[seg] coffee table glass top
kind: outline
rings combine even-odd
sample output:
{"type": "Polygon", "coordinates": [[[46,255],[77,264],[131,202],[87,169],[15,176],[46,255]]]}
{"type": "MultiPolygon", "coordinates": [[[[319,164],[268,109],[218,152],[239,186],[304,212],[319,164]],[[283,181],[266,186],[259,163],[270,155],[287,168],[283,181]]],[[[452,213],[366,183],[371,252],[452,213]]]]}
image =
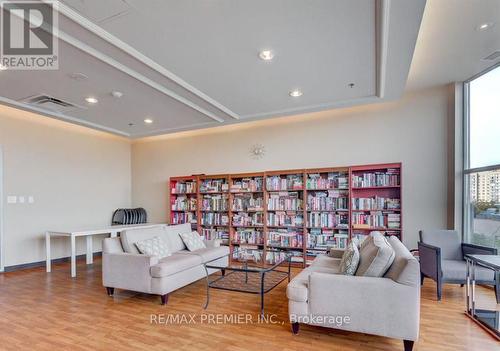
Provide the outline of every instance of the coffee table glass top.
{"type": "Polygon", "coordinates": [[[292,256],[291,252],[273,249],[264,250],[252,247],[240,247],[234,249],[229,255],[229,264],[222,263],[219,259],[206,263],[206,268],[224,269],[254,272],[264,272],[272,269],[288,261],[292,256]]]}

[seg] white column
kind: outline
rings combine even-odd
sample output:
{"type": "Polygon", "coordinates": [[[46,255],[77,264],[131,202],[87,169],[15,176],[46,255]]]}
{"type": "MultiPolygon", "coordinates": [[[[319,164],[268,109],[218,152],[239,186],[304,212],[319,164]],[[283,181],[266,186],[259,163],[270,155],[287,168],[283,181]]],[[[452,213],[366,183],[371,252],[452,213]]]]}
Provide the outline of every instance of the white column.
{"type": "Polygon", "coordinates": [[[86,238],[86,264],[93,264],[93,238],[91,235],[87,235],[86,238]]]}
{"type": "Polygon", "coordinates": [[[45,235],[46,254],[46,272],[51,272],[51,257],[50,236],[50,232],[46,232],[45,235]]]}
{"type": "Polygon", "coordinates": [[[76,239],[75,235],[71,234],[71,277],[76,277],[76,239]]]}

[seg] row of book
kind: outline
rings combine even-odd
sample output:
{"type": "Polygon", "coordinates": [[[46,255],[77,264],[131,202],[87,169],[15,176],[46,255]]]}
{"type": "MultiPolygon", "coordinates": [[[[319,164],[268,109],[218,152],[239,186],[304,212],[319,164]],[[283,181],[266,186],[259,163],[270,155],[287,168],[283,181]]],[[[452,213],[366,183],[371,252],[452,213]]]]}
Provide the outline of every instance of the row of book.
{"type": "Polygon", "coordinates": [[[264,236],[262,231],[251,229],[238,229],[233,235],[232,241],[233,243],[242,244],[248,244],[263,245],[264,241],[264,236]]]}
{"type": "Polygon", "coordinates": [[[229,231],[218,228],[202,228],[201,232],[201,236],[208,240],[211,240],[218,239],[222,241],[222,243],[227,245],[229,242],[229,231]]]}
{"type": "Polygon", "coordinates": [[[177,196],[174,200],[172,204],[172,210],[177,211],[196,211],[197,209],[197,199],[193,197],[181,196],[177,196]]]}
{"type": "Polygon", "coordinates": [[[389,169],[385,172],[373,172],[353,175],[352,177],[353,187],[366,187],[389,186],[396,186],[400,185],[400,173],[399,169],[389,169]]]}
{"type": "Polygon", "coordinates": [[[269,210],[282,210],[280,211],[287,210],[302,210],[302,205],[303,201],[299,198],[299,194],[296,192],[282,192],[278,193],[272,193],[269,197],[267,206],[269,210]]]}
{"type": "Polygon", "coordinates": [[[194,181],[187,181],[185,182],[177,181],[173,186],[171,189],[171,194],[177,194],[192,193],[196,193],[196,182],[194,181]]]}
{"type": "Polygon", "coordinates": [[[401,202],[399,198],[387,198],[375,196],[374,198],[352,198],[352,208],[356,210],[381,210],[388,209],[386,210],[395,209],[400,209],[401,202]]]}
{"type": "Polygon", "coordinates": [[[232,192],[258,192],[263,190],[263,179],[262,177],[259,177],[255,178],[243,178],[239,180],[233,182],[230,188],[231,193],[232,192]]]}
{"type": "Polygon", "coordinates": [[[249,213],[239,212],[241,213],[233,214],[232,221],[232,225],[235,226],[263,226],[264,220],[264,214],[261,212],[254,213],[250,214],[249,213]]]}
{"type": "Polygon", "coordinates": [[[340,188],[344,189],[348,188],[348,173],[344,172],[330,172],[325,176],[319,173],[309,174],[306,180],[306,187],[308,190],[321,189],[333,189],[340,188]]]}
{"type": "Polygon", "coordinates": [[[379,211],[373,211],[369,214],[359,213],[352,213],[352,221],[353,227],[358,228],[369,228],[376,227],[381,228],[400,229],[400,213],[395,213],[379,211]]]}
{"type": "Polygon", "coordinates": [[[348,233],[336,233],[324,231],[317,233],[311,230],[308,236],[307,244],[307,248],[312,249],[321,249],[325,250],[328,248],[346,248],[348,240],[348,233]]]}
{"type": "Polygon", "coordinates": [[[228,182],[224,179],[206,179],[201,182],[200,187],[200,191],[201,193],[210,192],[223,192],[228,191],[229,187],[228,182]]]}
{"type": "Polygon", "coordinates": [[[207,211],[227,211],[228,209],[228,196],[224,194],[225,195],[205,195],[203,196],[201,206],[202,210],[207,211]]]}
{"type": "Polygon", "coordinates": [[[294,263],[299,263],[303,262],[302,252],[293,252],[287,253],[280,251],[268,251],[266,254],[265,261],[269,264],[275,264],[275,263],[283,261],[287,256],[285,255],[290,254],[293,256],[289,260],[294,263]]]}
{"type": "Polygon", "coordinates": [[[195,213],[191,212],[175,212],[171,214],[171,224],[196,223],[197,223],[197,219],[195,213]]]}
{"type": "Polygon", "coordinates": [[[210,212],[203,212],[201,216],[201,225],[228,225],[229,223],[229,218],[228,214],[224,213],[210,212]]]}
{"type": "Polygon", "coordinates": [[[300,232],[284,229],[269,231],[267,239],[267,245],[272,247],[295,248],[301,248],[303,244],[303,234],[300,232]]]}
{"type": "Polygon", "coordinates": [[[309,227],[332,228],[348,228],[348,213],[342,214],[338,214],[330,212],[310,212],[307,217],[308,221],[307,223],[309,227]]]}
{"type": "Polygon", "coordinates": [[[303,226],[303,214],[288,213],[284,211],[279,211],[277,212],[272,212],[267,214],[267,225],[270,226],[303,226]]]}
{"type": "Polygon", "coordinates": [[[303,179],[302,174],[295,174],[293,175],[288,175],[285,177],[275,176],[271,176],[266,178],[266,186],[267,190],[272,191],[296,190],[303,190],[303,179]]]}
{"type": "Polygon", "coordinates": [[[250,194],[238,194],[234,195],[232,203],[232,211],[262,211],[264,206],[264,201],[262,197],[255,197],[250,194]]]}
{"type": "Polygon", "coordinates": [[[348,209],[348,199],[346,195],[340,196],[339,191],[330,191],[326,192],[307,193],[307,210],[319,210],[328,211],[340,209],[348,209]]]}

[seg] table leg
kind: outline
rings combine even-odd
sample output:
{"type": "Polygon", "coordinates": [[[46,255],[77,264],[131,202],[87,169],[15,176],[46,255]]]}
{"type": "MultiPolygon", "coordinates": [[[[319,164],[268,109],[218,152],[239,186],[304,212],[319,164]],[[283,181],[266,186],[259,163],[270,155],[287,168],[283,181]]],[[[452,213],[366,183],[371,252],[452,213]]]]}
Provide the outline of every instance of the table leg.
{"type": "Polygon", "coordinates": [[[473,260],[472,262],[472,285],[471,300],[472,300],[471,304],[472,309],[471,313],[474,318],[475,316],[475,287],[476,283],[475,268],[476,264],[473,260]]]}
{"type": "Polygon", "coordinates": [[[205,309],[207,309],[209,304],[209,287],[210,289],[209,275],[207,267],[204,265],[205,270],[206,274],[206,302],[204,308],[205,309]]]}
{"type": "Polygon", "coordinates": [[[466,262],[466,312],[469,313],[470,313],[470,261],[467,257],[466,262]]]}
{"type": "Polygon", "coordinates": [[[51,249],[50,244],[51,246],[50,239],[50,233],[46,231],[45,236],[46,254],[46,272],[51,272],[51,249]]]}
{"type": "Polygon", "coordinates": [[[86,236],[86,264],[93,264],[93,239],[91,235],[87,235],[89,236],[86,236]]]}
{"type": "Polygon", "coordinates": [[[288,282],[290,282],[291,278],[291,257],[289,257],[288,260],[288,282]]]}
{"type": "Polygon", "coordinates": [[[71,235],[71,277],[76,277],[76,237],[73,235],[71,235]]]}
{"type": "Polygon", "coordinates": [[[265,272],[261,272],[263,273],[260,273],[261,283],[260,293],[261,303],[261,316],[263,320],[264,314],[264,293],[265,283],[264,285],[265,279],[265,272]]]}

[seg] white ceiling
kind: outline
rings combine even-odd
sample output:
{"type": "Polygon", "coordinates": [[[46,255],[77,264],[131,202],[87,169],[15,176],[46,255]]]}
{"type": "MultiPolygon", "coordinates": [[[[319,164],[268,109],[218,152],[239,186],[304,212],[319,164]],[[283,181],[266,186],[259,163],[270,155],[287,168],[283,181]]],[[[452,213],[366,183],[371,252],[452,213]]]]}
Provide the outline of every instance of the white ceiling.
{"type": "Polygon", "coordinates": [[[60,9],[59,71],[0,71],[0,100],[4,103],[28,109],[21,101],[28,96],[43,93],[86,107],[63,114],[39,111],[47,115],[134,138],[145,136],[320,110],[397,98],[403,94],[426,0],[204,0],[151,0],[147,2],[136,0],[63,0],[60,9]],[[271,63],[258,59],[259,50],[273,49],[275,57],[271,63]],[[299,98],[291,98],[287,93],[294,88],[302,89],[304,95],[299,98]],[[84,82],[71,79],[69,75],[76,72],[89,76],[84,82]],[[87,105],[83,99],[90,95],[98,97],[99,104],[87,105]],[[115,99],[110,94],[114,89],[125,93],[121,99],[115,99]],[[153,118],[154,124],[146,125],[142,121],[147,116],[153,118]]]}

